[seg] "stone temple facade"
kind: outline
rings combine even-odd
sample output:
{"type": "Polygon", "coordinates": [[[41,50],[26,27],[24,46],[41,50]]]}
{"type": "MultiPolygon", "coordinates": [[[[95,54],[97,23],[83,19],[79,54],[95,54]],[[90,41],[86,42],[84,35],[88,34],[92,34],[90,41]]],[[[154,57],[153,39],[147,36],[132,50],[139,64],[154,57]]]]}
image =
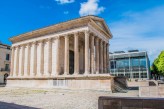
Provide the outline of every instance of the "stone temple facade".
{"type": "Polygon", "coordinates": [[[17,36],[10,38],[12,44],[12,48],[11,71],[7,82],[7,86],[33,87],[59,87],[75,89],[102,89],[111,90],[112,78],[108,73],[109,55],[109,39],[113,38],[109,29],[105,23],[103,19],[95,16],[86,16],[80,18],[57,24],[44,28],[40,29],[17,36]]]}

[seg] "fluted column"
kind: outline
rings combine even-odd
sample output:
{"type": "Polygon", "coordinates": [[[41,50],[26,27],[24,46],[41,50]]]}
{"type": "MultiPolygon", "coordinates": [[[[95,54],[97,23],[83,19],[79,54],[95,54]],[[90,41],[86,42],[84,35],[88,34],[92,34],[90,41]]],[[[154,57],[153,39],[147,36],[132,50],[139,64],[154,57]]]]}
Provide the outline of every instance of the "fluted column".
{"type": "Polygon", "coordinates": [[[33,65],[33,70],[32,75],[35,76],[36,76],[37,70],[37,42],[35,42],[33,43],[34,49],[33,54],[34,52],[33,57],[33,62],[34,60],[33,65]]]}
{"type": "Polygon", "coordinates": [[[94,36],[92,36],[91,39],[91,74],[94,74],[94,36]]]}
{"type": "Polygon", "coordinates": [[[42,76],[44,72],[44,40],[42,41],[41,41],[40,45],[41,43],[40,48],[40,54],[41,52],[40,57],[40,76],[42,76]]]}
{"type": "Polygon", "coordinates": [[[107,59],[106,61],[106,42],[104,42],[104,73],[106,73],[107,64],[106,63],[107,59]]]}
{"type": "Polygon", "coordinates": [[[12,51],[11,62],[11,68],[10,75],[12,78],[13,74],[14,64],[14,57],[15,49],[16,48],[12,47],[12,51]]]}
{"type": "Polygon", "coordinates": [[[52,71],[52,39],[48,39],[48,75],[51,75],[52,71]]]}
{"type": "Polygon", "coordinates": [[[101,53],[100,58],[101,62],[100,60],[101,64],[100,65],[101,73],[103,73],[103,41],[101,39],[100,46],[101,48],[100,55],[101,53]]]}
{"type": "Polygon", "coordinates": [[[69,36],[67,35],[63,38],[65,38],[65,55],[64,68],[64,75],[68,75],[69,73],[69,36]]]}
{"type": "Polygon", "coordinates": [[[107,63],[107,73],[109,73],[109,44],[106,44],[107,48],[106,46],[107,53],[106,51],[107,63]]]}
{"type": "Polygon", "coordinates": [[[86,75],[89,74],[89,31],[85,31],[85,73],[86,75]]]}
{"type": "Polygon", "coordinates": [[[14,61],[13,65],[14,63],[13,68],[13,75],[15,78],[16,74],[16,69],[17,59],[16,61],[17,55],[17,49],[18,48],[14,47],[14,61]]]}
{"type": "Polygon", "coordinates": [[[23,52],[25,52],[24,48],[25,50],[25,46],[23,44],[21,48],[22,49],[22,53],[21,62],[22,66],[21,64],[21,72],[20,76],[23,76],[24,74],[24,61],[25,55],[24,57],[25,53],[23,52]]]}
{"type": "Polygon", "coordinates": [[[100,39],[96,38],[96,74],[99,74],[99,70],[100,72],[99,67],[99,40],[100,39]]]}
{"type": "Polygon", "coordinates": [[[25,48],[24,52],[25,50],[24,57],[24,70],[23,68],[24,72],[23,76],[25,77],[28,75],[27,71],[27,67],[28,55],[28,45],[26,43],[24,50],[25,48]]]}
{"type": "Polygon", "coordinates": [[[74,36],[74,54],[75,52],[74,57],[75,55],[74,62],[74,73],[75,75],[79,74],[79,38],[78,33],[75,33],[74,36]]]}
{"type": "Polygon", "coordinates": [[[55,73],[54,71],[52,75],[55,76],[59,75],[60,71],[60,57],[59,59],[60,55],[59,57],[60,53],[60,38],[59,36],[56,40],[56,66],[55,73]]]}
{"type": "Polygon", "coordinates": [[[16,71],[16,76],[18,76],[19,72],[19,58],[20,46],[18,46],[17,49],[17,55],[16,62],[17,60],[16,71]]]}
{"type": "Polygon", "coordinates": [[[29,43],[27,47],[28,48],[27,55],[28,55],[27,62],[27,73],[29,77],[30,74],[30,62],[31,58],[30,60],[31,56],[31,44],[29,43]]]}

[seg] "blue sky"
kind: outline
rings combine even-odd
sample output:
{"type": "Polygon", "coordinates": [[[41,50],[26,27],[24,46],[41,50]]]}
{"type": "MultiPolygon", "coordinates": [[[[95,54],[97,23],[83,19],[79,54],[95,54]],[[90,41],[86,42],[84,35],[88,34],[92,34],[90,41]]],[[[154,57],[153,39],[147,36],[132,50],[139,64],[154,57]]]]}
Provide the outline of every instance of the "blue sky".
{"type": "Polygon", "coordinates": [[[110,50],[111,52],[119,50],[123,50],[126,51],[130,49],[135,49],[144,50],[148,51],[149,57],[151,62],[157,57],[161,50],[164,50],[164,0],[0,0],[0,41],[7,44],[11,44],[8,38],[27,32],[40,28],[58,23],[90,14],[91,15],[96,15],[104,18],[111,31],[113,35],[113,39],[110,42],[110,50]]]}

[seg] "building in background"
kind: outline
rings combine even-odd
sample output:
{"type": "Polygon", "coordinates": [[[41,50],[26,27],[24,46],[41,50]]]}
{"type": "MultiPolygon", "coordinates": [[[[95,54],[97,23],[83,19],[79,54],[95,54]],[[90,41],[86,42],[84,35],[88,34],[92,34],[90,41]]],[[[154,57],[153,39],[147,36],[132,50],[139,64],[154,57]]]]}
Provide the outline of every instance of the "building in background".
{"type": "Polygon", "coordinates": [[[119,51],[112,53],[110,53],[110,74],[114,76],[125,76],[132,79],[149,79],[150,69],[150,64],[148,56],[146,51],[131,50],[127,51],[129,52],[119,51]]]}
{"type": "Polygon", "coordinates": [[[10,53],[11,55],[11,50],[9,45],[4,44],[0,43],[0,83],[5,83],[6,78],[9,74],[10,70],[10,55],[11,57],[10,53]]]}

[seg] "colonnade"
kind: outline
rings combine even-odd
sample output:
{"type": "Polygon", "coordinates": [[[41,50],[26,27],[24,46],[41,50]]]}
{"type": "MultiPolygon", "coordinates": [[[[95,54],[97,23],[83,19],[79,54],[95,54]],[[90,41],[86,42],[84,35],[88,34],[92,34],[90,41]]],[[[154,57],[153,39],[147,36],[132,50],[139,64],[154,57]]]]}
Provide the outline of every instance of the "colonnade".
{"type": "MultiPolygon", "coordinates": [[[[55,76],[59,76],[60,72],[60,61],[59,57],[60,53],[60,37],[64,37],[65,46],[64,49],[64,71],[63,75],[69,75],[69,34],[68,34],[56,37],[52,37],[45,39],[35,41],[23,44],[20,44],[12,47],[12,51],[11,68],[10,76],[17,77],[32,77],[55,76]]],[[[84,65],[85,63],[84,71],[84,75],[92,74],[107,73],[109,60],[109,54],[108,41],[104,41],[101,37],[97,36],[93,33],[91,33],[88,31],[83,31],[84,37],[84,44],[85,48],[84,49],[85,54],[84,65]]],[[[74,75],[78,75],[79,73],[79,63],[80,65],[79,56],[79,40],[80,40],[78,32],[74,33],[71,34],[74,36],[74,75]]]]}

